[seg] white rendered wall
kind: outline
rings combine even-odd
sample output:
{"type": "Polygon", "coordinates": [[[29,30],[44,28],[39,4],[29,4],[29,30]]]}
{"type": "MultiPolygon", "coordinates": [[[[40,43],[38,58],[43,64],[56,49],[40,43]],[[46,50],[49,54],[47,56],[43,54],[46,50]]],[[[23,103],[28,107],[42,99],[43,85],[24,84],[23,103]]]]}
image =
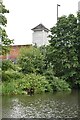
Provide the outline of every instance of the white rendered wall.
{"type": "Polygon", "coordinates": [[[80,0],[78,3],[78,11],[80,11],[80,0]]]}
{"type": "Polygon", "coordinates": [[[48,40],[47,35],[48,37],[48,32],[47,32],[43,30],[44,31],[37,31],[33,32],[33,40],[32,41],[34,45],[36,42],[37,46],[47,45],[48,44],[48,40]]]}
{"type": "Polygon", "coordinates": [[[43,31],[43,37],[44,45],[48,45],[49,44],[49,40],[48,42],[49,39],[48,36],[49,36],[48,32],[43,31]]]}

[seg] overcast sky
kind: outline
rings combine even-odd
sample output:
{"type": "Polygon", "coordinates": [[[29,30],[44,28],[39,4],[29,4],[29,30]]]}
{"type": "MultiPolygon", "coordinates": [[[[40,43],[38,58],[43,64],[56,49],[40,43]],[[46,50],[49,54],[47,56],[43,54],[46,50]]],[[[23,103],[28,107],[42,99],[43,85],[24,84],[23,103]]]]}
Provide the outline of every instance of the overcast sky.
{"type": "Polygon", "coordinates": [[[58,15],[59,17],[63,15],[69,15],[71,13],[76,15],[78,8],[78,1],[80,0],[3,0],[3,2],[7,9],[9,9],[10,13],[6,15],[8,22],[6,30],[7,30],[7,33],[10,39],[14,39],[14,43],[17,44],[28,44],[32,43],[32,33],[31,29],[35,27],[36,26],[41,23],[46,27],[49,29],[55,25],[57,20],[57,4],[58,4],[62,5],[59,7],[59,11],[58,15]]]}

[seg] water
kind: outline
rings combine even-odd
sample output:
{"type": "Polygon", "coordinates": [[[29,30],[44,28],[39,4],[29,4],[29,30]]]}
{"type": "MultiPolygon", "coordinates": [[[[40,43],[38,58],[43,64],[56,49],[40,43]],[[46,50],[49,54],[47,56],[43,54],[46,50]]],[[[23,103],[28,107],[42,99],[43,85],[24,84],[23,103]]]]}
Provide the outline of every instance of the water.
{"type": "Polygon", "coordinates": [[[52,118],[50,117],[57,118],[71,118],[78,117],[79,113],[78,114],[79,106],[79,95],[77,91],[73,91],[70,95],[70,93],[59,93],[51,94],[53,93],[40,94],[32,96],[23,95],[15,96],[3,96],[2,99],[2,117],[5,118],[52,118]]]}

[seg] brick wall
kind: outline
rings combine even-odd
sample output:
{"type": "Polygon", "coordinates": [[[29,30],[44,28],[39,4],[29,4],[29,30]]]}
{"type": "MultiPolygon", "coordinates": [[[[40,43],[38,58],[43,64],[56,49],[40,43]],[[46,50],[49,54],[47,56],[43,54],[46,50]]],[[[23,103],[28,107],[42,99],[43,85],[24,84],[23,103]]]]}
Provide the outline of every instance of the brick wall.
{"type": "Polygon", "coordinates": [[[27,49],[31,47],[33,45],[14,45],[10,47],[10,52],[6,55],[3,56],[2,54],[0,57],[0,59],[10,59],[14,61],[18,56],[20,52],[21,47],[22,48],[26,48],[27,49]]]}

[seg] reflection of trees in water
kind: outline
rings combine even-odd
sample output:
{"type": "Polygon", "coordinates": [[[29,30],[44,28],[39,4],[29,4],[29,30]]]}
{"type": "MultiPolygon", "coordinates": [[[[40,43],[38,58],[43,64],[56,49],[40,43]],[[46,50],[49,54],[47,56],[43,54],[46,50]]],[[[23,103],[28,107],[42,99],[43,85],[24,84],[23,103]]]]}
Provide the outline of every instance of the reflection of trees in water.
{"type": "MultiPolygon", "coordinates": [[[[29,118],[33,117],[34,118],[44,117],[48,118],[53,117],[75,117],[77,116],[78,106],[78,96],[77,92],[72,92],[71,94],[60,93],[50,94],[52,93],[46,94],[39,94],[31,96],[23,95],[11,97],[7,97],[6,104],[4,105],[3,103],[3,111],[3,116],[14,118],[14,117],[18,118],[17,117],[21,118],[22,117],[29,118]]],[[[4,95],[3,100],[3,102],[4,103],[6,98],[4,95]]]]}

